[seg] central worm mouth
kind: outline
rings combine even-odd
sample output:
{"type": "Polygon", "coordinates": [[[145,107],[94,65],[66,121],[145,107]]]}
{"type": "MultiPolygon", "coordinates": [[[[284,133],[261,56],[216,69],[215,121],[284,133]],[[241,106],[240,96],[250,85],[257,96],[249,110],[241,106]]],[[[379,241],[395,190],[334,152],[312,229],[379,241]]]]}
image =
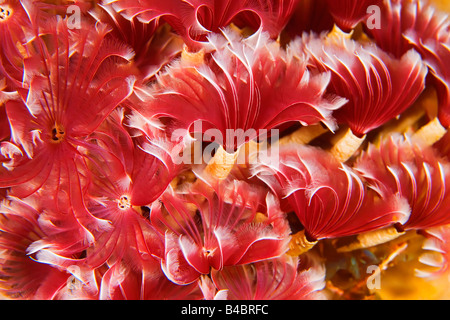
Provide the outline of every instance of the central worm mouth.
{"type": "Polygon", "coordinates": [[[57,143],[61,142],[64,138],[65,136],[65,132],[64,128],[60,125],[59,124],[55,124],[51,131],[51,138],[52,142],[57,143]]]}
{"type": "Polygon", "coordinates": [[[8,20],[11,16],[12,15],[12,11],[8,6],[4,7],[0,6],[0,22],[8,20]]]}
{"type": "Polygon", "coordinates": [[[128,196],[124,195],[123,195],[119,198],[118,203],[118,205],[119,209],[123,210],[127,210],[127,209],[131,208],[131,204],[129,199],[128,196]]]}

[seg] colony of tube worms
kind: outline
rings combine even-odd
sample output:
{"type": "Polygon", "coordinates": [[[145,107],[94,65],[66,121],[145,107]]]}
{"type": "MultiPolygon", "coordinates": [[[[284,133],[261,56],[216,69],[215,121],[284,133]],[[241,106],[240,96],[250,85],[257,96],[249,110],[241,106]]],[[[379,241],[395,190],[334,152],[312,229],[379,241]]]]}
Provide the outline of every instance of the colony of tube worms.
{"type": "Polygon", "coordinates": [[[146,300],[395,299],[450,299],[450,132],[450,32],[449,6],[445,1],[399,0],[164,0],[73,0],[0,0],[0,293],[3,299],[142,299],[146,300]]]}

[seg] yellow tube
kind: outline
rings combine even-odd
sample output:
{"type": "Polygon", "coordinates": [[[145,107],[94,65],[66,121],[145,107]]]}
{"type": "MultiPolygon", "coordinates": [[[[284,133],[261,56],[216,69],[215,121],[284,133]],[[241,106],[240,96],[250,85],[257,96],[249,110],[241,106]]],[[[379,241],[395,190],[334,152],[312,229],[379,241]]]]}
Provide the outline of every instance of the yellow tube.
{"type": "Polygon", "coordinates": [[[227,153],[221,145],[216,152],[214,156],[207,165],[205,169],[206,173],[216,178],[217,179],[222,180],[226,178],[233,168],[237,158],[238,152],[231,153],[227,153]]]}
{"type": "Polygon", "coordinates": [[[330,151],[335,157],[335,158],[341,162],[347,161],[350,157],[354,155],[364,141],[366,136],[365,135],[361,138],[354,135],[351,129],[347,129],[343,137],[338,140],[333,146],[330,151]]]}
{"type": "Polygon", "coordinates": [[[372,231],[364,233],[358,235],[356,241],[351,243],[348,245],[337,248],[337,252],[349,252],[354,250],[367,248],[371,247],[388,242],[397,238],[405,234],[405,232],[399,232],[395,227],[391,226],[383,229],[379,229],[372,231]]]}
{"type": "Polygon", "coordinates": [[[442,126],[438,118],[436,117],[418,130],[413,134],[412,139],[419,143],[430,146],[439,140],[444,136],[448,129],[442,126]]]}
{"type": "Polygon", "coordinates": [[[294,132],[284,137],[279,140],[279,145],[283,145],[291,143],[303,145],[307,144],[313,140],[328,131],[327,129],[320,125],[312,125],[310,126],[305,126],[300,128],[294,132]]]}
{"type": "Polygon", "coordinates": [[[308,251],[314,247],[317,243],[319,241],[316,241],[310,242],[306,237],[304,230],[301,231],[291,236],[291,240],[289,244],[289,249],[287,253],[288,255],[293,256],[298,256],[308,251]]]}

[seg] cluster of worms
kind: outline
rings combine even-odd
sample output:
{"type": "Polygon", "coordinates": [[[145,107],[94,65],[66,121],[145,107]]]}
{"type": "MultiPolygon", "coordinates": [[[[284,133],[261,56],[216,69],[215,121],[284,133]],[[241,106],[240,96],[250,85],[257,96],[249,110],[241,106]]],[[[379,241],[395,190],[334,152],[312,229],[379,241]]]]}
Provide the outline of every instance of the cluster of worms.
{"type": "Polygon", "coordinates": [[[450,298],[450,132],[450,22],[447,2],[414,0],[96,0],[0,0],[0,293],[3,299],[91,299],[168,300],[441,299],[450,298]]]}

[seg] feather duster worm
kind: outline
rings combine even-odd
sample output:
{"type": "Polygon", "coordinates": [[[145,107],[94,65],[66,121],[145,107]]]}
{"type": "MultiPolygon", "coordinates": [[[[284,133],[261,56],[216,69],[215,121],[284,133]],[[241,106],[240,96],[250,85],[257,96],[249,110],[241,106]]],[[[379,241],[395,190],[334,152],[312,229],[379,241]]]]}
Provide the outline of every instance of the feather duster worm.
{"type": "Polygon", "coordinates": [[[448,225],[447,202],[448,158],[447,137],[440,139],[448,124],[448,19],[420,0],[331,1],[327,0],[246,1],[198,0],[14,1],[0,0],[0,267],[0,294],[13,299],[288,299],[373,297],[364,269],[369,265],[378,267],[372,277],[386,276],[405,258],[416,265],[408,264],[409,271],[422,263],[418,276],[448,276],[448,225]],[[372,4],[381,5],[381,29],[371,28],[368,10],[372,4]],[[393,131],[411,135],[412,142],[393,137],[393,143],[382,139],[393,131]],[[198,150],[202,152],[201,162],[184,162],[198,150]],[[400,236],[410,230],[405,236],[387,244],[356,251],[400,236]],[[266,143],[270,157],[258,157],[266,143]],[[303,31],[328,32],[298,37],[303,31]],[[365,139],[372,144],[365,153],[361,147],[365,139]],[[436,92],[440,103],[429,104],[436,92]],[[280,130],[283,147],[275,143],[280,130]],[[205,153],[216,147],[214,155],[205,153]]]}
{"type": "Polygon", "coordinates": [[[299,254],[311,248],[320,239],[350,236],[391,225],[397,222],[405,222],[409,215],[409,208],[406,202],[395,194],[386,192],[377,194],[371,190],[366,188],[363,180],[352,169],[337,161],[330,153],[314,147],[306,146],[282,146],[280,150],[280,166],[275,169],[260,163],[253,167],[253,172],[269,185],[279,196],[286,197],[291,207],[304,227],[304,231],[293,237],[293,241],[291,248],[292,254],[299,254]]]}
{"type": "MultiPolygon", "coordinates": [[[[153,147],[149,146],[144,143],[136,144],[122,125],[124,114],[123,108],[114,111],[89,138],[95,140],[99,150],[91,149],[88,162],[91,169],[92,178],[85,202],[87,208],[92,215],[98,219],[110,222],[110,228],[106,230],[91,230],[96,242],[83,248],[86,252],[82,259],[74,260],[60,252],[56,258],[50,243],[37,253],[37,260],[43,262],[50,260],[61,268],[66,268],[75,265],[93,270],[107,263],[110,267],[124,263],[135,270],[142,270],[147,266],[149,257],[153,255],[161,257],[163,250],[163,241],[145,217],[141,206],[150,204],[161,195],[170,182],[179,172],[179,167],[170,162],[170,155],[162,147],[162,142],[156,147],[158,136],[151,135],[153,147]]],[[[152,134],[147,128],[140,127],[141,133],[134,133],[134,139],[150,139],[143,133],[152,134]]],[[[130,121],[130,125],[137,130],[140,121],[133,115],[130,121]]],[[[171,145],[171,151],[177,146],[171,145]]]]}
{"type": "Polygon", "coordinates": [[[332,33],[329,39],[324,39],[312,37],[306,40],[305,49],[312,56],[314,63],[320,70],[332,72],[330,91],[349,100],[346,105],[333,113],[339,123],[344,123],[349,125],[355,135],[362,136],[403,112],[415,101],[424,88],[424,80],[427,73],[427,68],[422,62],[420,55],[413,51],[409,51],[399,60],[393,59],[388,55],[375,46],[365,46],[347,38],[344,34],[332,33]]]}
{"type": "Polygon", "coordinates": [[[23,59],[28,56],[26,52],[25,43],[32,37],[31,28],[31,22],[22,2],[17,0],[9,0],[0,2],[0,44],[2,49],[0,53],[0,75],[6,78],[8,85],[12,85],[14,87],[21,87],[21,82],[23,74],[23,59]]]}
{"type": "Polygon", "coordinates": [[[84,263],[95,268],[106,262],[111,265],[125,260],[127,264],[139,269],[145,265],[145,257],[153,255],[161,256],[163,242],[145,217],[141,206],[149,205],[161,195],[175,176],[179,174],[181,167],[172,163],[170,151],[177,150],[177,146],[160,138],[162,134],[156,131],[152,132],[142,125],[138,115],[131,115],[129,126],[138,131],[133,133],[134,141],[122,125],[124,115],[122,109],[113,112],[108,120],[91,136],[102,149],[92,160],[95,167],[92,186],[88,192],[89,198],[86,204],[89,210],[95,217],[110,221],[113,229],[94,234],[97,242],[89,248],[84,263]],[[108,155],[104,154],[106,149],[108,155]]]}
{"type": "Polygon", "coordinates": [[[444,226],[436,227],[425,230],[421,233],[427,238],[424,242],[422,248],[425,252],[419,257],[419,261],[425,266],[422,268],[416,269],[416,275],[425,278],[436,277],[447,274],[450,270],[450,251],[448,247],[448,241],[450,241],[450,228],[448,224],[444,226]]]}
{"type": "Polygon", "coordinates": [[[234,266],[226,267],[222,270],[213,270],[212,277],[214,283],[218,290],[227,291],[227,298],[230,300],[303,300],[316,299],[320,297],[318,293],[324,286],[325,271],[322,265],[317,262],[307,268],[302,270],[299,264],[298,258],[284,256],[282,257],[240,266],[234,266]]]}
{"type": "MultiPolygon", "coordinates": [[[[174,157],[184,146],[182,141],[172,141],[166,138],[163,130],[154,126],[134,111],[126,116],[129,120],[125,121],[125,110],[118,107],[109,117],[89,138],[94,140],[101,147],[91,160],[96,166],[96,176],[98,180],[93,183],[100,183],[104,179],[108,179],[112,190],[119,191],[116,195],[129,195],[130,206],[142,206],[149,205],[161,195],[173,179],[184,169],[183,164],[178,164],[173,161],[174,157]],[[102,165],[112,165],[108,170],[102,169],[102,165]],[[108,156],[102,154],[107,150],[108,156]]],[[[104,188],[100,187],[96,192],[104,188]]],[[[112,197],[117,200],[117,197],[112,197]]]]}
{"type": "Polygon", "coordinates": [[[450,223],[450,217],[448,213],[450,170],[447,159],[441,158],[433,148],[417,144],[412,140],[399,136],[392,136],[382,141],[379,147],[372,145],[361,156],[355,165],[355,169],[369,181],[370,187],[378,192],[386,192],[399,195],[407,200],[411,208],[411,214],[407,221],[395,225],[398,231],[426,229],[443,225],[450,223]]]}
{"type": "Polygon", "coordinates": [[[273,1],[269,0],[259,1],[224,1],[214,0],[200,1],[196,0],[188,1],[172,0],[163,2],[151,0],[142,1],[130,0],[110,0],[105,3],[112,4],[117,12],[122,12],[126,18],[131,20],[134,17],[145,23],[161,19],[165,20],[184,38],[186,43],[195,48],[202,47],[197,41],[205,41],[207,35],[218,31],[234,22],[238,25],[241,25],[253,27],[255,31],[259,29],[269,32],[272,37],[277,37],[288,21],[299,0],[291,0],[273,1]]]}
{"type": "Polygon", "coordinates": [[[183,129],[192,133],[201,130],[203,140],[214,139],[228,152],[233,152],[246,142],[258,137],[262,129],[266,131],[287,123],[299,121],[306,125],[322,122],[332,128],[336,127],[330,115],[332,111],[340,107],[346,101],[342,99],[325,96],[324,92],[328,84],[329,78],[328,74],[313,74],[307,68],[307,61],[303,55],[293,50],[284,51],[276,42],[268,40],[266,34],[259,34],[255,37],[244,39],[230,31],[225,31],[223,36],[210,37],[209,41],[217,50],[200,66],[181,62],[174,64],[158,77],[158,83],[149,90],[150,97],[143,102],[138,111],[149,117],[168,117],[173,119],[172,130],[183,129]],[[217,132],[212,139],[210,132],[217,132]],[[233,138],[230,131],[237,134],[233,138]]]}
{"type": "Polygon", "coordinates": [[[161,205],[156,202],[152,205],[151,218],[152,223],[165,238],[165,252],[162,258],[162,267],[167,277],[172,281],[179,284],[186,284],[197,280],[201,274],[208,274],[211,268],[220,270],[225,266],[244,264],[279,256],[287,250],[287,242],[289,231],[289,226],[274,197],[269,194],[266,198],[265,213],[257,212],[258,208],[264,207],[261,190],[256,190],[244,182],[223,182],[213,188],[205,184],[197,184],[185,195],[166,192],[161,199],[161,205]]]}
{"type": "Polygon", "coordinates": [[[182,286],[175,284],[167,279],[162,272],[159,261],[149,256],[143,268],[136,270],[127,266],[126,264],[116,264],[107,270],[102,277],[100,286],[99,299],[104,300],[197,300],[203,297],[197,283],[182,286]]]}
{"type": "Polygon", "coordinates": [[[450,68],[448,64],[450,57],[450,37],[444,42],[432,40],[428,40],[421,43],[420,51],[426,64],[428,65],[434,81],[433,81],[437,91],[439,105],[437,119],[444,128],[448,128],[450,125],[450,68]]]}
{"type": "MultiPolygon", "coordinates": [[[[422,62],[420,55],[414,51],[408,51],[398,60],[393,58],[375,46],[362,45],[337,32],[333,32],[328,38],[322,39],[314,36],[304,37],[304,48],[312,57],[314,65],[322,71],[328,71],[332,72],[329,91],[349,100],[346,105],[332,113],[338,123],[348,125],[356,141],[350,145],[360,146],[361,138],[374,129],[379,127],[397,116],[411,106],[425,87],[425,77],[427,73],[427,68],[422,62]]],[[[346,154],[342,154],[338,149],[337,155],[340,160],[345,161],[355,151],[355,146],[346,154]]]]}
{"type": "Polygon", "coordinates": [[[88,182],[89,170],[86,166],[85,159],[86,150],[94,146],[86,140],[86,136],[99,126],[112,110],[131,93],[134,78],[127,73],[124,63],[133,56],[127,47],[107,39],[108,29],[101,25],[91,30],[89,25],[84,25],[82,29],[70,31],[63,20],[49,24],[46,30],[41,29],[32,44],[39,49],[40,54],[24,60],[25,70],[24,81],[30,89],[20,89],[21,99],[6,101],[6,109],[11,129],[11,141],[21,149],[24,156],[6,169],[1,170],[0,187],[11,187],[12,194],[21,197],[26,197],[45,188],[45,194],[56,201],[63,195],[68,195],[75,212],[83,223],[102,226],[104,222],[94,218],[86,209],[83,201],[84,189],[88,182]]]}
{"type": "MultiPolygon", "coordinates": [[[[374,29],[368,30],[368,34],[373,37],[379,47],[393,54],[397,57],[400,57],[413,47],[422,57],[425,63],[429,68],[434,79],[434,83],[438,90],[439,102],[439,114],[437,119],[440,123],[430,123],[432,130],[442,131],[440,124],[447,128],[450,124],[449,108],[450,110],[449,85],[450,73],[446,62],[450,57],[449,49],[450,39],[449,35],[450,25],[450,20],[447,15],[435,9],[433,6],[426,2],[416,0],[412,1],[398,0],[385,0],[383,3],[381,16],[382,20],[382,24],[392,32],[384,32],[380,29],[374,29]]],[[[439,133],[435,139],[440,138],[439,133]]]]}
{"type": "MultiPolygon", "coordinates": [[[[260,29],[266,32],[268,32],[271,38],[276,39],[280,34],[290,19],[295,9],[301,1],[299,0],[282,0],[280,1],[266,0],[255,2],[247,1],[245,8],[239,12],[231,22],[240,27],[252,28],[255,31],[260,29]]],[[[228,24],[224,24],[212,32],[217,32],[228,24]]]]}
{"type": "MultiPolygon", "coordinates": [[[[46,21],[54,19],[56,11],[63,16],[70,4],[66,0],[64,4],[55,5],[49,1],[26,0],[22,1],[14,0],[3,0],[0,4],[0,38],[2,50],[0,53],[0,73],[6,78],[8,86],[13,89],[23,87],[23,60],[35,55],[39,54],[34,47],[28,44],[36,35],[36,26],[46,21]]],[[[87,11],[89,4],[81,1],[77,1],[77,7],[87,11]]]]}
{"type": "Polygon", "coordinates": [[[40,209],[39,199],[36,197],[29,197],[26,201],[16,198],[9,197],[0,203],[0,273],[1,277],[0,286],[0,292],[6,297],[14,299],[52,299],[59,293],[60,287],[65,285],[70,275],[70,274],[60,270],[51,265],[42,264],[30,258],[29,253],[29,246],[36,241],[45,237],[45,232],[39,223],[40,209]]]}
{"type": "Polygon", "coordinates": [[[412,48],[416,48],[420,53],[420,45],[428,40],[443,40],[443,38],[448,37],[448,31],[450,26],[450,22],[445,14],[437,10],[431,5],[425,1],[419,0],[383,0],[380,15],[382,28],[367,28],[366,33],[374,39],[378,47],[392,54],[397,58],[399,58],[412,48]],[[418,41],[411,42],[412,38],[416,38],[418,41]]]}
{"type": "Polygon", "coordinates": [[[178,36],[168,31],[168,28],[158,20],[153,20],[147,23],[143,23],[135,18],[127,19],[113,9],[111,5],[104,5],[100,4],[96,7],[88,12],[97,21],[106,24],[112,28],[110,34],[116,38],[121,42],[126,44],[134,51],[133,65],[138,73],[141,75],[143,81],[147,81],[153,77],[163,66],[167,64],[177,55],[182,51],[183,45],[182,39],[178,36]]]}

